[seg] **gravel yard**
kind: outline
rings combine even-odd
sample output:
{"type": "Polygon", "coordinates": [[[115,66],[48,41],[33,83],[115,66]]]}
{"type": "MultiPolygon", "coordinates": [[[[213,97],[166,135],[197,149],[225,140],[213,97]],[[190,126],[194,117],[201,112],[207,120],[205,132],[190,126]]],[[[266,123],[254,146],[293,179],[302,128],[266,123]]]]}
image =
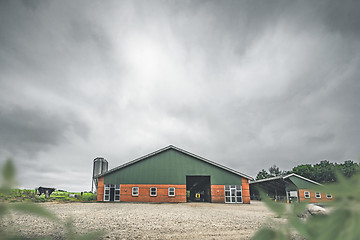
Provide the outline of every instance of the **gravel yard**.
{"type": "MultiPolygon", "coordinates": [[[[46,203],[42,205],[63,219],[72,216],[76,231],[84,233],[93,230],[105,230],[104,239],[249,239],[260,226],[267,223],[269,219],[274,219],[275,215],[266,208],[261,202],[253,201],[250,205],[244,204],[222,204],[200,203],[159,204],[123,203],[74,203],[64,204],[46,203]]],[[[49,235],[61,238],[63,230],[61,226],[37,217],[12,214],[12,219],[2,223],[8,226],[17,227],[21,234],[27,237],[36,237],[49,235]]]]}

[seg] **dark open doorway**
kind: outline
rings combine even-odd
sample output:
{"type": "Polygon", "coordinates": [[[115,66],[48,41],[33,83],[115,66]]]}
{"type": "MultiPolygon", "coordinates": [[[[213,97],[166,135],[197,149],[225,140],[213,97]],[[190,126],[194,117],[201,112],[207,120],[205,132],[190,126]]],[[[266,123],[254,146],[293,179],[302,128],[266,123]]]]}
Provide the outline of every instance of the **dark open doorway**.
{"type": "Polygon", "coordinates": [[[114,199],[115,187],[113,186],[111,187],[110,188],[110,201],[114,201],[114,199]]]}
{"type": "Polygon", "coordinates": [[[186,184],[187,198],[187,202],[211,202],[211,191],[210,176],[186,176],[186,184]]]}

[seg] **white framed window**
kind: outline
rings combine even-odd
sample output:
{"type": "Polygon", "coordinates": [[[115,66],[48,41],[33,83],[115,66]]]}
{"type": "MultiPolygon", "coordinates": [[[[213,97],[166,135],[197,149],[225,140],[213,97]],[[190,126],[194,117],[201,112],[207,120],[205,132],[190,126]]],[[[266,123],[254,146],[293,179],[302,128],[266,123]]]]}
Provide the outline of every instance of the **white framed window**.
{"type": "Polygon", "coordinates": [[[332,195],[328,193],[327,192],[326,197],[329,199],[333,198],[332,197],[332,195]]]}
{"type": "Polygon", "coordinates": [[[120,199],[120,184],[116,184],[115,186],[114,197],[114,201],[118,201],[119,203],[120,199]]]}
{"type": "Polygon", "coordinates": [[[228,203],[241,203],[243,202],[242,195],[242,186],[240,185],[225,185],[225,202],[228,203]]]}
{"type": "Polygon", "coordinates": [[[132,196],[138,196],[139,194],[139,187],[132,187],[132,196]]]}
{"type": "Polygon", "coordinates": [[[110,201],[110,184],[105,184],[104,187],[104,201],[110,201]]]}
{"type": "Polygon", "coordinates": [[[321,198],[321,193],[319,192],[315,192],[315,197],[317,198],[321,198]]]}
{"type": "Polygon", "coordinates": [[[168,190],[168,196],[175,196],[175,188],[173,187],[169,187],[168,190]]]}
{"type": "Polygon", "coordinates": [[[310,192],[308,191],[304,191],[304,197],[308,199],[309,197],[310,199],[310,192]]]}
{"type": "Polygon", "coordinates": [[[157,196],[157,188],[155,187],[151,187],[150,190],[150,196],[157,196]]]}

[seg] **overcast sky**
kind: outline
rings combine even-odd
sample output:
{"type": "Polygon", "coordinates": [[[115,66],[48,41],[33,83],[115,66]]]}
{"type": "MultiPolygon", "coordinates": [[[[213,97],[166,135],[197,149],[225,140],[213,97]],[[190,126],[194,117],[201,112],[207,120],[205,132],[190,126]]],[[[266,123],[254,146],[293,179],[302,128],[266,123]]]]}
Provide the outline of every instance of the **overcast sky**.
{"type": "Polygon", "coordinates": [[[27,188],[45,186],[74,191],[87,191],[91,189],[92,164],[94,157],[103,156],[112,168],[171,144],[254,177],[263,168],[267,169],[274,164],[285,170],[304,163],[315,163],[325,159],[332,161],[359,160],[360,150],[360,1],[182,1],[0,1],[0,164],[9,156],[15,159],[20,186],[27,188]]]}

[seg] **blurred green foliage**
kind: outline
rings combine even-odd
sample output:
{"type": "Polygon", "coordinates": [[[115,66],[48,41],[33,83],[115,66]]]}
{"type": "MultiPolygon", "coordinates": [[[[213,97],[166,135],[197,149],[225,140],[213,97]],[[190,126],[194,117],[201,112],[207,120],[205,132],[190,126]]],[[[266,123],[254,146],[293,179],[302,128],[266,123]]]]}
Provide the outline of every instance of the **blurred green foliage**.
{"type": "Polygon", "coordinates": [[[3,190],[10,189],[12,185],[13,186],[16,185],[15,178],[15,167],[11,158],[10,158],[8,159],[7,159],[2,169],[2,179],[1,189],[3,190]]]}
{"type": "Polygon", "coordinates": [[[351,177],[359,171],[360,167],[358,163],[351,161],[353,160],[348,160],[343,163],[334,163],[324,160],[318,163],[313,165],[309,164],[302,164],[295,167],[290,171],[281,171],[275,164],[267,171],[263,169],[256,175],[256,180],[259,180],[277,176],[291,174],[289,173],[294,173],[315,181],[321,183],[330,183],[336,181],[336,172],[340,172],[346,177],[351,177]]]}
{"type": "Polygon", "coordinates": [[[334,163],[324,160],[319,163],[313,165],[309,164],[299,165],[293,168],[292,172],[320,183],[327,183],[336,182],[337,178],[336,172],[340,172],[342,174],[346,177],[352,177],[355,173],[359,171],[359,164],[350,160],[348,160],[343,163],[334,163]]]}
{"type": "Polygon", "coordinates": [[[51,201],[52,200],[68,202],[96,202],[96,194],[94,194],[90,192],[83,192],[82,194],[79,192],[70,192],[58,191],[54,191],[50,196],[49,200],[51,201]]]}
{"type": "Polygon", "coordinates": [[[263,169],[257,174],[256,179],[257,180],[265,179],[267,178],[274,177],[278,176],[285,175],[292,173],[291,171],[281,171],[280,168],[275,165],[274,165],[269,168],[268,173],[267,171],[263,169]]]}
{"type": "MultiPolygon", "coordinates": [[[[22,226],[13,223],[11,227],[4,227],[3,221],[7,221],[12,218],[11,212],[17,212],[24,215],[31,215],[41,217],[60,225],[64,226],[65,231],[63,236],[58,236],[55,238],[67,239],[71,240],[76,239],[100,239],[105,233],[98,231],[94,231],[84,234],[79,234],[74,231],[73,222],[70,218],[63,220],[58,217],[54,214],[38,204],[31,202],[21,202],[11,203],[2,201],[4,202],[0,202],[0,239],[8,240],[13,239],[30,239],[26,236],[22,236],[18,231],[22,226]]],[[[7,159],[2,169],[2,176],[0,190],[0,199],[4,200],[4,198],[10,197],[27,195],[30,196],[35,196],[33,190],[26,190],[12,189],[16,183],[15,178],[15,167],[12,159],[7,159]]],[[[40,239],[49,239],[49,237],[44,236],[40,239]]]]}
{"type": "Polygon", "coordinates": [[[266,227],[261,229],[253,236],[252,240],[269,240],[292,239],[325,240],[356,240],[360,239],[360,174],[358,173],[349,178],[345,177],[339,173],[334,174],[338,182],[325,185],[311,190],[318,191],[324,191],[332,194],[334,197],[333,201],[326,202],[323,206],[328,210],[326,215],[310,215],[306,220],[299,217],[306,209],[306,203],[293,204],[289,205],[282,203],[277,203],[270,200],[264,195],[261,197],[269,208],[280,217],[286,220],[280,224],[275,223],[270,227],[266,227]]]}

